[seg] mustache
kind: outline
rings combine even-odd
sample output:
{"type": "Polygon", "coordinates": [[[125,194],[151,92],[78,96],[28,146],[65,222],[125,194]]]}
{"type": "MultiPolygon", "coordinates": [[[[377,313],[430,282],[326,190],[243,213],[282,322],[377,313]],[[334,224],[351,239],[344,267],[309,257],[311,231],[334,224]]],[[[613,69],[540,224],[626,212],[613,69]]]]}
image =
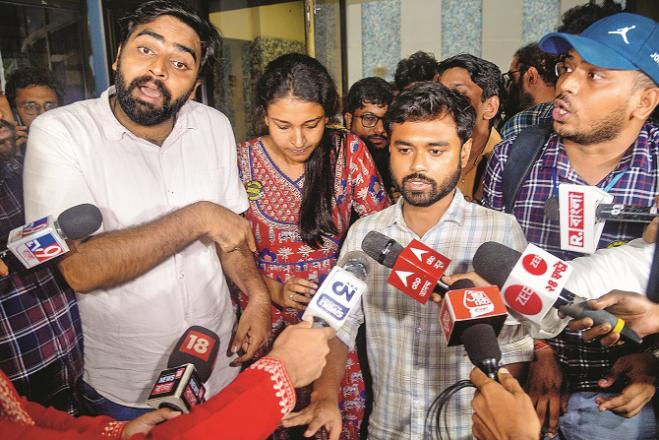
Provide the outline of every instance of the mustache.
{"type": "Polygon", "coordinates": [[[424,181],[431,184],[435,184],[436,182],[432,179],[425,175],[421,173],[413,173],[403,178],[401,183],[404,185],[404,184],[410,180],[417,180],[424,181]]]}
{"type": "Polygon", "coordinates": [[[155,79],[147,75],[145,75],[134,79],[129,85],[127,89],[127,93],[131,93],[135,89],[143,86],[151,82],[155,85],[163,96],[165,104],[166,103],[171,101],[171,94],[162,81],[158,79],[155,79]]]}

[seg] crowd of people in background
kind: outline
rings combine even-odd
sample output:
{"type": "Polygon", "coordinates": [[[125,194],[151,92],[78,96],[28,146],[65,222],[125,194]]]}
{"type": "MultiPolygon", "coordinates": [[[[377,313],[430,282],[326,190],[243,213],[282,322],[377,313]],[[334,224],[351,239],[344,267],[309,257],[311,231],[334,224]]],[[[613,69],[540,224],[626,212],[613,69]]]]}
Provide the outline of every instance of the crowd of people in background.
{"type": "Polygon", "coordinates": [[[226,115],[191,98],[219,54],[220,36],[212,24],[175,0],[153,0],[141,4],[121,21],[123,36],[113,65],[114,83],[100,97],[63,106],[60,83],[46,71],[32,66],[11,71],[0,99],[0,222],[2,236],[30,221],[88,202],[99,207],[104,218],[101,231],[88,239],[68,241],[71,251],[54,263],[27,270],[9,256],[0,263],[0,431],[12,438],[235,438],[426,439],[443,430],[453,438],[657,439],[656,381],[659,363],[657,309],[642,294],[655,288],[649,278],[656,251],[659,217],[650,224],[607,222],[593,256],[562,250],[559,223],[545,216],[545,203],[557,197],[560,183],[596,187],[613,196],[614,203],[644,207],[659,206],[659,25],[650,18],[628,13],[612,0],[578,6],[566,12],[557,30],[516,50],[506,73],[489,60],[465,52],[440,60],[421,50],[399,62],[392,83],[377,77],[360,78],[341,98],[327,69],[308,54],[284,54],[269,63],[255,86],[255,118],[264,123],[261,137],[236,140],[226,115]],[[436,302],[420,304],[388,284],[389,268],[373,264],[366,280],[368,291],[339,330],[313,328],[301,319],[303,312],[339,258],[357,249],[368,232],[378,231],[405,245],[415,238],[450,258],[446,283],[466,278],[478,286],[490,284],[474,272],[473,257],[481,243],[495,240],[521,253],[530,242],[567,261],[575,268],[568,287],[622,317],[647,340],[643,346],[622,342],[610,326],[555,316],[553,329],[543,333],[519,320],[508,318],[498,338],[503,360],[497,383],[472,366],[463,347],[445,345],[436,302]],[[183,415],[170,409],[153,410],[144,403],[181,332],[194,324],[219,334],[219,353],[206,387],[208,402],[183,415]],[[434,398],[456,381],[470,378],[479,390],[457,394],[441,426],[426,416],[434,398]],[[510,183],[511,165],[525,165],[510,183]]]}

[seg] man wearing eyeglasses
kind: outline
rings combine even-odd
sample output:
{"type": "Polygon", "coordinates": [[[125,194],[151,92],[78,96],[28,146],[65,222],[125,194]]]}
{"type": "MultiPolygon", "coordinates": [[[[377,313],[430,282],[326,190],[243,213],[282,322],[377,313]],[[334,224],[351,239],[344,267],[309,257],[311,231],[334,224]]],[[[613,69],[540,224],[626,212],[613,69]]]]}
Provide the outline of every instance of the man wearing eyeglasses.
{"type": "Polygon", "coordinates": [[[17,124],[16,128],[18,145],[22,147],[26,143],[29,127],[37,116],[60,105],[62,96],[59,85],[55,79],[49,72],[31,67],[24,67],[16,70],[7,78],[6,89],[6,96],[14,114],[17,124]]]}
{"type": "Polygon", "coordinates": [[[393,99],[393,88],[388,82],[378,77],[368,77],[357,81],[350,89],[345,99],[344,108],[344,119],[346,128],[361,138],[366,144],[387,189],[391,197],[393,187],[389,167],[389,137],[385,128],[383,118],[393,99]]]}
{"type": "MultiPolygon", "coordinates": [[[[540,148],[527,176],[522,179],[512,209],[528,240],[567,261],[582,254],[560,250],[560,223],[544,217],[545,201],[558,195],[558,185],[562,183],[596,186],[614,196],[613,203],[649,207],[654,205],[659,185],[659,128],[647,121],[659,102],[659,25],[652,19],[629,13],[619,13],[599,20],[578,35],[560,32],[547,34],[539,43],[541,49],[564,58],[556,65],[557,81],[553,112],[553,132],[540,148]]],[[[655,417],[646,397],[640,398],[639,387],[647,385],[647,375],[641,379],[632,371],[626,372],[631,385],[605,383],[602,379],[617,360],[631,353],[638,356],[638,348],[628,344],[603,351],[596,343],[583,342],[579,333],[566,331],[551,341],[552,348],[542,347],[537,361],[530,366],[529,390],[541,420],[548,414],[548,431],[556,434],[559,411],[564,402],[561,398],[562,376],[553,349],[568,380],[567,412],[560,420],[559,430],[568,439],[655,438],[655,417]],[[607,401],[616,402],[615,409],[600,412],[598,406],[607,401]]],[[[484,205],[502,211],[505,207],[502,178],[514,142],[512,138],[498,145],[490,158],[485,179],[484,205]]],[[[597,246],[603,248],[616,241],[627,241],[642,236],[644,225],[608,221],[597,246]]],[[[647,369],[656,373],[656,364],[647,369]]],[[[636,363],[642,371],[640,357],[636,363]]]]}

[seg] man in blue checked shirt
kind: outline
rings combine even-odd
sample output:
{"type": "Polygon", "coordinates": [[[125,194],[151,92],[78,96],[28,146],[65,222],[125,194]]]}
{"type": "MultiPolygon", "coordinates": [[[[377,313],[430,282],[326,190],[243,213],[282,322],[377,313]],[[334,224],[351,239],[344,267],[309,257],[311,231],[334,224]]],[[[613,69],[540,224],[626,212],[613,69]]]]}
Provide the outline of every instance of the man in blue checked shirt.
{"type": "MultiPolygon", "coordinates": [[[[11,380],[19,394],[32,401],[77,415],[77,391],[83,368],[81,326],[75,295],[64,281],[56,268],[40,266],[31,270],[22,269],[18,262],[13,266],[10,261],[10,273],[0,270],[0,368],[11,380]]],[[[22,160],[16,141],[15,123],[5,97],[0,92],[0,235],[4,244],[11,230],[24,224],[22,172],[23,168],[22,160]]]]}
{"type": "MultiPolygon", "coordinates": [[[[387,209],[359,220],[350,228],[341,255],[360,248],[363,239],[369,231],[379,231],[405,246],[415,237],[452,260],[446,272],[461,273],[471,268],[473,256],[481,243],[492,240],[521,251],[527,244],[514,217],[467,202],[456,186],[469,155],[475,112],[466,98],[438,83],[422,83],[414,86],[395,99],[385,116],[390,136],[390,163],[393,179],[401,195],[398,203],[387,209]]],[[[310,406],[298,413],[289,415],[283,422],[286,426],[309,424],[305,435],[310,435],[324,426],[330,433],[330,439],[338,439],[341,422],[337,398],[338,385],[343,374],[348,348],[353,346],[358,326],[365,322],[368,356],[373,380],[374,399],[368,432],[369,439],[423,439],[438,431],[434,420],[426,421],[426,414],[431,404],[441,391],[459,380],[468,378],[472,366],[462,346],[447,347],[438,318],[440,308],[435,302],[419,303],[387,283],[389,268],[373,263],[367,279],[368,290],[363,297],[361,307],[354,310],[331,344],[331,351],[322,377],[315,383],[310,406]]],[[[519,374],[532,356],[532,340],[516,323],[504,326],[499,338],[504,363],[510,371],[519,374]]],[[[451,439],[471,439],[472,425],[470,404],[473,393],[465,390],[456,395],[446,415],[451,439]]]]}
{"type": "MultiPolygon", "coordinates": [[[[539,42],[540,49],[564,57],[557,65],[557,95],[552,113],[554,131],[542,147],[515,198],[513,210],[529,241],[564,259],[573,259],[581,254],[560,250],[560,223],[544,217],[544,201],[558,195],[558,184],[565,183],[596,186],[614,196],[613,203],[641,206],[653,206],[659,186],[659,128],[647,121],[659,102],[659,25],[652,19],[629,13],[619,13],[597,21],[580,34],[550,33],[539,42]]],[[[559,431],[568,439],[655,438],[655,418],[650,405],[643,407],[648,399],[638,400],[628,386],[602,388],[602,379],[617,359],[639,350],[629,345],[607,349],[601,348],[597,342],[588,344],[582,341],[579,333],[566,331],[551,342],[568,379],[569,399],[565,416],[560,419],[559,431]],[[597,403],[621,393],[637,403],[617,413],[599,411],[597,403]]],[[[547,430],[555,434],[561,405],[561,375],[555,360],[545,349],[531,368],[530,391],[542,421],[548,415],[547,430]]],[[[496,147],[488,166],[483,204],[498,210],[504,210],[502,175],[514,140],[510,139],[496,147]]],[[[600,249],[615,241],[628,241],[643,235],[642,224],[607,222],[599,243],[600,249]]],[[[628,378],[634,386],[636,378],[630,373],[628,378]]]]}

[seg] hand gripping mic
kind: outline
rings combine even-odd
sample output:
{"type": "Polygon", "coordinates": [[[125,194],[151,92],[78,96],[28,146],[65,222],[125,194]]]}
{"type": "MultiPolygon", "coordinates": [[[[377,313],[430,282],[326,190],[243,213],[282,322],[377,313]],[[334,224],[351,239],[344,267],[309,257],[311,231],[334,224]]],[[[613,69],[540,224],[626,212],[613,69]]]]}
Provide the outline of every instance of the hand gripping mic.
{"type": "Polygon", "coordinates": [[[384,266],[393,269],[387,282],[415,300],[425,304],[433,292],[443,296],[450,287],[444,283],[440,279],[451,260],[415,239],[405,248],[391,238],[376,231],[370,231],[363,240],[361,246],[363,251],[369,256],[384,266]]]}
{"type": "Polygon", "coordinates": [[[89,204],[81,204],[68,209],[61,213],[55,221],[52,216],[44,217],[33,222],[14,229],[10,232],[7,243],[7,249],[0,253],[0,258],[4,258],[9,250],[20,261],[25,268],[32,268],[59,256],[69,251],[66,240],[79,240],[87,237],[97,231],[102,222],[102,214],[96,206],[89,204]]]}
{"type": "Polygon", "coordinates": [[[203,383],[207,381],[212,371],[219,347],[219,337],[212,331],[199,326],[189,327],[177,343],[168,360],[167,368],[160,373],[148,398],[146,404],[154,408],[166,407],[186,414],[195,406],[205,401],[205,390],[203,383]]]}
{"type": "MultiPolygon", "coordinates": [[[[585,299],[578,296],[566,289],[562,289],[551,297],[547,296],[543,299],[538,293],[543,291],[542,286],[537,285],[527,285],[518,290],[514,290],[515,285],[502,290],[508,306],[516,312],[528,318],[530,309],[540,310],[545,309],[547,304],[542,304],[545,300],[550,302],[552,307],[557,309],[566,315],[579,319],[590,316],[596,326],[607,322],[617,332],[630,341],[640,344],[642,340],[633,330],[625,326],[624,320],[619,319],[605,310],[589,310],[585,299]],[[513,301],[511,292],[514,292],[515,297],[513,301]]],[[[494,242],[485,242],[478,249],[473,258],[473,264],[476,272],[487,280],[502,288],[506,283],[507,279],[520,259],[521,253],[502,244],[494,242]]]]}
{"type": "Polygon", "coordinates": [[[474,286],[473,281],[466,279],[461,279],[450,285],[450,290],[446,293],[440,306],[439,321],[448,346],[460,345],[465,331],[473,326],[484,324],[490,326],[494,334],[499,335],[507,316],[507,311],[498,288],[494,286],[490,286],[478,288],[474,286]]]}
{"type": "Polygon", "coordinates": [[[365,281],[370,268],[369,260],[363,252],[357,251],[352,251],[345,254],[327,276],[308,305],[302,317],[304,320],[312,316],[316,325],[323,326],[330,326],[337,330],[343,325],[353,308],[358,304],[367,288],[365,281]]]}

